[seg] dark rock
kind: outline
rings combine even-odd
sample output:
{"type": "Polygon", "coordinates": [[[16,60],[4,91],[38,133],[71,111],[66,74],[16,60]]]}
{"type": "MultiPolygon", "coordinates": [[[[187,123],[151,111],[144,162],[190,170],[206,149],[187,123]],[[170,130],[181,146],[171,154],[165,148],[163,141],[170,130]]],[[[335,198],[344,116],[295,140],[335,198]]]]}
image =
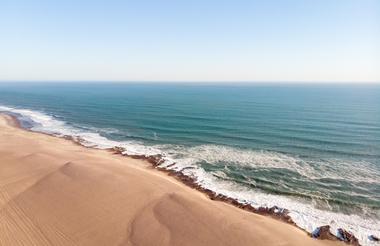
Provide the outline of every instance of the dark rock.
{"type": "Polygon", "coordinates": [[[341,228],[340,227],[337,231],[337,238],[340,240],[353,245],[359,245],[358,240],[354,235],[345,230],[341,228]]]}
{"type": "Polygon", "coordinates": [[[122,154],[125,150],[125,149],[121,147],[115,146],[115,147],[108,149],[111,151],[116,154],[122,154]]]}
{"type": "Polygon", "coordinates": [[[332,234],[331,234],[330,230],[330,226],[326,225],[325,226],[317,227],[311,234],[312,237],[314,238],[321,239],[325,239],[336,240],[336,237],[332,234]]]}
{"type": "Polygon", "coordinates": [[[317,227],[311,234],[312,237],[315,238],[319,238],[320,237],[320,233],[321,231],[320,227],[317,227]]]}
{"type": "Polygon", "coordinates": [[[373,235],[369,235],[371,236],[368,236],[368,239],[371,241],[377,242],[380,241],[380,239],[377,237],[373,235]]]}

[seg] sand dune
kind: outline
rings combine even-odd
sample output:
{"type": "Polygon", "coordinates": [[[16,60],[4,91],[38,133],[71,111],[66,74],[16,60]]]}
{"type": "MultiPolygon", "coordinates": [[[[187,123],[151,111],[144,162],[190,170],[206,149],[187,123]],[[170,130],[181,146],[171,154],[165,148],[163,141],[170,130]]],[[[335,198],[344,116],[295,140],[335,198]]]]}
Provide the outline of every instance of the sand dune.
{"type": "Polygon", "coordinates": [[[297,228],[271,218],[247,212],[222,202],[212,201],[202,194],[182,184],[165,174],[152,169],[143,161],[114,155],[106,151],[90,149],[77,145],[70,141],[42,134],[25,131],[14,126],[10,117],[2,115],[0,119],[0,245],[220,245],[335,245],[340,243],[326,240],[314,240],[297,228]]]}

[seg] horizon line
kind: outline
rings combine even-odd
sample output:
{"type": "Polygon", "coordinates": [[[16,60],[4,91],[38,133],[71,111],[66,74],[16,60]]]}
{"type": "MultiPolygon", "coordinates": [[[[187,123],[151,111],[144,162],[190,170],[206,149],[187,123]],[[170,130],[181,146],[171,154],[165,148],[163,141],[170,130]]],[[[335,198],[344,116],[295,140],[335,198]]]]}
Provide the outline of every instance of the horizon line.
{"type": "Polygon", "coordinates": [[[223,81],[213,80],[197,80],[193,81],[189,80],[0,80],[0,83],[130,83],[128,84],[137,83],[145,83],[166,84],[164,83],[171,84],[310,84],[353,84],[380,84],[380,81],[325,81],[327,80],[319,81],[302,81],[298,80],[294,81],[288,80],[281,81],[269,80],[265,80],[239,81],[227,80],[223,81]]]}

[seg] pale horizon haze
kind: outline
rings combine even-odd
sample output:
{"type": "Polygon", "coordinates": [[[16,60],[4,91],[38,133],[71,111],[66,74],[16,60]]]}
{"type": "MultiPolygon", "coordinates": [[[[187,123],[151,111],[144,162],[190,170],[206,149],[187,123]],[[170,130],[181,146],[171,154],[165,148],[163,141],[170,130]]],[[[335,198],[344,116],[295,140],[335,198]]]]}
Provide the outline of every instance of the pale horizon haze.
{"type": "Polygon", "coordinates": [[[88,1],[42,1],[0,0],[0,81],[180,81],[195,82],[222,81],[299,82],[380,82],[380,0],[309,0],[259,1],[255,0],[219,1],[172,1],[166,0],[152,1],[88,1]]]}

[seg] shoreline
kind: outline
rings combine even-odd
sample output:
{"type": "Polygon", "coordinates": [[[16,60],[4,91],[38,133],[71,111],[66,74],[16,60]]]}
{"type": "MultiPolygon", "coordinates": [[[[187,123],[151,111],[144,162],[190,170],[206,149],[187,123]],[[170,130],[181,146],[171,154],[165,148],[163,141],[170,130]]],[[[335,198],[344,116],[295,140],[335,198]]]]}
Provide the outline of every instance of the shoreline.
{"type": "MultiPolygon", "coordinates": [[[[256,214],[269,217],[291,225],[305,232],[310,237],[320,240],[340,241],[350,245],[360,246],[358,239],[354,235],[342,228],[339,228],[343,240],[334,235],[330,231],[330,225],[324,225],[317,228],[318,232],[316,233],[310,233],[296,224],[288,214],[290,212],[285,208],[279,208],[278,206],[268,207],[262,207],[256,208],[249,204],[244,204],[233,198],[222,194],[218,194],[214,191],[203,187],[197,183],[195,179],[182,173],[181,171],[177,171],[161,167],[159,167],[162,161],[162,157],[158,155],[154,156],[134,155],[123,154],[123,148],[115,147],[108,150],[115,154],[123,156],[146,161],[152,165],[155,169],[165,173],[169,176],[174,178],[185,185],[206,195],[210,200],[223,202],[243,210],[256,214]]],[[[71,141],[76,142],[72,138],[71,141]]],[[[171,164],[170,166],[175,164],[171,164]]]]}
{"type": "MultiPolygon", "coordinates": [[[[122,154],[126,150],[115,146],[114,148],[106,149],[113,154],[129,158],[141,160],[149,164],[153,169],[165,174],[171,179],[174,179],[178,181],[182,184],[205,195],[209,199],[213,201],[219,201],[245,211],[274,219],[290,225],[302,231],[310,237],[313,235],[302,228],[301,228],[294,222],[288,214],[288,210],[285,208],[280,208],[276,206],[270,208],[264,207],[255,208],[249,204],[244,204],[230,197],[220,194],[218,194],[211,190],[203,187],[197,183],[195,179],[184,174],[180,171],[172,170],[158,166],[162,163],[162,156],[158,155],[147,156],[143,155],[134,155],[122,154]]],[[[321,226],[318,235],[317,239],[327,240],[332,242],[335,241],[339,241],[339,239],[329,231],[329,226],[321,226]]],[[[56,138],[62,138],[82,147],[99,150],[98,149],[81,144],[80,139],[75,139],[71,136],[64,136],[62,137],[51,134],[40,132],[36,134],[42,134],[56,138]]],[[[28,132],[36,133],[33,131],[22,127],[18,119],[14,116],[6,113],[11,119],[7,122],[12,126],[28,132]]],[[[342,232],[345,239],[344,242],[353,245],[359,245],[358,240],[351,234],[343,229],[342,232]]],[[[4,114],[3,112],[0,117],[4,114]]]]}

